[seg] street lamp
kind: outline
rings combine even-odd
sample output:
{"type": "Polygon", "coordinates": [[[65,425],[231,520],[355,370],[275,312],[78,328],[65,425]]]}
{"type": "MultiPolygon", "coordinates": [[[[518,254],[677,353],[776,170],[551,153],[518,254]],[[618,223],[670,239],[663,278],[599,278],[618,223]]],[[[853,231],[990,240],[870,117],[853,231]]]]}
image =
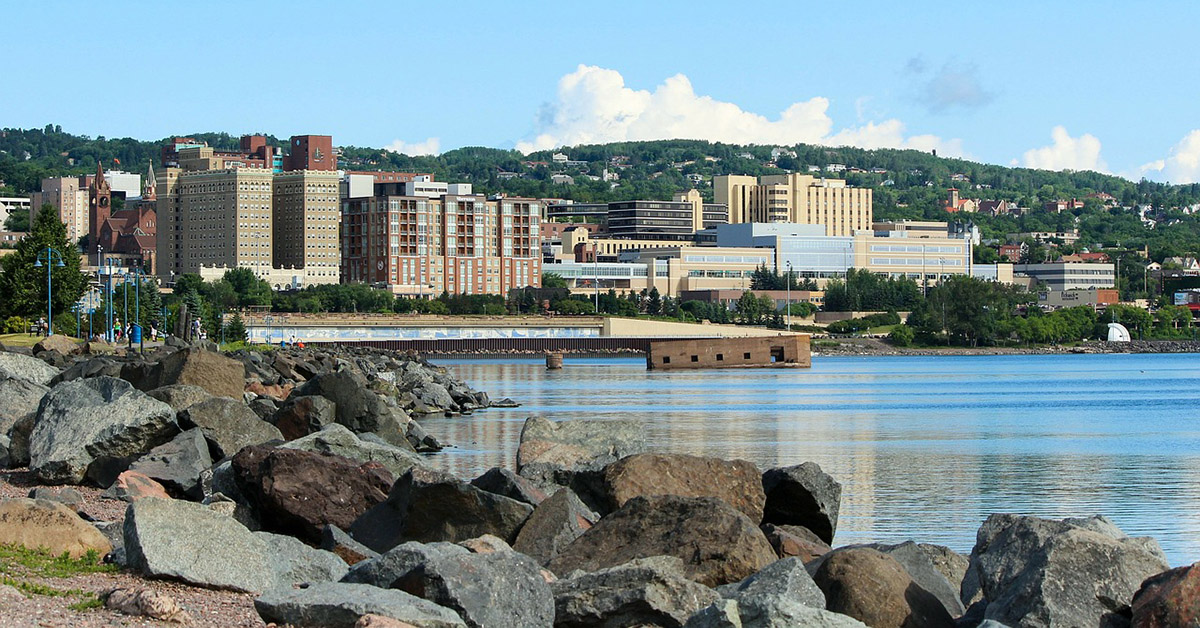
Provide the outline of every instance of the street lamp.
{"type": "Polygon", "coordinates": [[[785,279],[786,289],[786,298],[785,303],[786,319],[788,331],[791,331],[791,307],[790,288],[792,281],[792,263],[788,260],[786,264],[788,271],[785,279]]]}
{"type": "Polygon", "coordinates": [[[52,298],[52,267],[65,267],[62,257],[56,250],[51,247],[47,247],[39,253],[35,262],[34,267],[39,268],[43,266],[42,260],[45,256],[45,265],[47,269],[47,284],[48,288],[47,299],[47,336],[53,335],[52,298]]]}

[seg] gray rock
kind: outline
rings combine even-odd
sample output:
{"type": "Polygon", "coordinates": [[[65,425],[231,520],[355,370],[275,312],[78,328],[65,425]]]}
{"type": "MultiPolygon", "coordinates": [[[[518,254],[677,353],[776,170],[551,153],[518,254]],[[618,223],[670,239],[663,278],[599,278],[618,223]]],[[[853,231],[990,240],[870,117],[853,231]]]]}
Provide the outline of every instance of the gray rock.
{"type": "Polygon", "coordinates": [[[709,606],[690,618],[686,624],[686,628],[791,628],[795,627],[812,628],[865,628],[866,624],[845,615],[798,604],[792,604],[780,607],[777,615],[767,617],[761,616],[749,617],[740,613],[738,603],[734,600],[722,600],[709,606]]]}
{"type": "Polygon", "coordinates": [[[408,542],[400,545],[374,558],[362,561],[354,565],[342,580],[343,582],[365,584],[383,588],[413,589],[412,585],[405,586],[405,582],[409,581],[427,565],[445,557],[469,554],[468,550],[456,544],[445,542],[427,543],[408,542]]]}
{"type": "Polygon", "coordinates": [[[265,532],[253,532],[252,534],[264,542],[271,572],[276,586],[286,586],[338,581],[346,575],[349,569],[347,563],[332,552],[313,548],[293,537],[265,532]]]}
{"type": "Polygon", "coordinates": [[[289,440],[299,438],[318,431],[325,426],[334,422],[337,417],[336,404],[323,396],[313,395],[292,395],[274,414],[270,420],[284,435],[289,440]]]}
{"type": "Polygon", "coordinates": [[[519,532],[513,545],[514,549],[533,558],[544,565],[557,556],[572,542],[599,520],[599,516],[586,507],[572,491],[564,488],[542,502],[536,507],[519,532]]]}
{"type": "Polygon", "coordinates": [[[531,558],[515,552],[499,551],[488,553],[473,553],[445,556],[429,562],[410,581],[402,582],[402,588],[414,593],[418,592],[426,599],[457,611],[470,627],[507,626],[549,626],[555,622],[555,602],[551,589],[542,576],[540,568],[531,558]]]}
{"type": "Polygon", "coordinates": [[[398,408],[389,407],[382,397],[370,389],[365,378],[350,370],[341,370],[336,372],[321,374],[298,387],[293,394],[298,396],[315,395],[325,397],[336,405],[336,422],[356,433],[371,432],[378,434],[390,443],[399,446],[406,442],[404,425],[408,419],[398,408]]]}
{"type": "Polygon", "coordinates": [[[424,464],[420,455],[393,445],[370,442],[356,435],[344,426],[337,424],[330,424],[317,432],[281,445],[281,447],[313,452],[332,454],[360,462],[377,462],[398,478],[402,476],[412,468],[424,464]]]}
{"type": "Polygon", "coordinates": [[[430,381],[413,391],[415,397],[431,411],[444,410],[456,410],[459,406],[445,386],[432,381],[430,381]]]}
{"type": "Polygon", "coordinates": [[[481,490],[448,474],[415,466],[397,480],[385,502],[371,509],[354,522],[349,531],[354,538],[376,551],[386,551],[405,541],[431,542],[436,541],[458,542],[491,533],[511,544],[521,526],[533,510],[529,505],[481,490]]]}
{"type": "Polygon", "coordinates": [[[266,397],[258,397],[248,403],[248,407],[261,419],[268,422],[275,414],[278,410],[278,404],[270,398],[266,397]]]}
{"type": "Polygon", "coordinates": [[[42,401],[29,441],[30,467],[42,481],[50,483],[81,483],[89,467],[96,459],[104,457],[118,458],[141,455],[175,436],[179,431],[174,412],[169,406],[138,391],[125,381],[107,377],[99,377],[60,384],[50,391],[42,401]]]}
{"type": "Polygon", "coordinates": [[[272,425],[258,418],[256,414],[243,404],[233,399],[221,397],[212,398],[192,404],[179,414],[179,424],[186,429],[199,428],[209,443],[213,458],[220,459],[234,455],[244,447],[282,439],[280,431],[272,425]]]}
{"type": "Polygon", "coordinates": [[[36,413],[42,399],[49,390],[46,386],[23,379],[10,377],[0,377],[0,399],[5,400],[0,406],[0,434],[6,434],[19,419],[27,415],[36,413]]]}
{"type": "Polygon", "coordinates": [[[503,467],[494,467],[471,481],[472,485],[489,492],[527,503],[535,507],[547,498],[547,494],[540,489],[527,479],[503,467]]]}
{"type": "Polygon", "coordinates": [[[0,469],[9,468],[11,460],[10,455],[10,438],[6,435],[0,434],[0,469]]]}
{"type": "Polygon", "coordinates": [[[41,487],[37,487],[30,490],[26,497],[37,500],[38,499],[60,503],[65,505],[72,509],[77,511],[82,507],[84,499],[82,494],[78,490],[68,487],[59,488],[41,487]]]}
{"type": "Polygon", "coordinates": [[[989,517],[979,529],[962,590],[962,599],[970,600],[978,588],[987,602],[985,618],[1018,627],[1097,626],[1123,625],[1134,594],[1145,579],[1168,569],[1167,561],[1154,539],[1128,537],[1104,517],[1057,521],[1017,515],[997,514],[989,517]]]}
{"type": "Polygon", "coordinates": [[[354,565],[368,559],[378,558],[380,554],[355,541],[348,533],[336,526],[329,524],[322,528],[321,549],[332,552],[337,555],[349,565],[354,565]]]}
{"type": "Polygon", "coordinates": [[[8,448],[9,466],[13,468],[29,466],[30,462],[29,440],[36,421],[36,412],[18,419],[9,430],[7,435],[9,439],[8,448]]]}
{"type": "Polygon", "coordinates": [[[58,375],[60,370],[37,358],[9,352],[0,352],[0,378],[15,378],[35,383],[44,386],[49,384],[54,377],[58,375]]]}
{"type": "MultiPolygon", "coordinates": [[[[957,599],[960,592],[962,583],[969,564],[968,558],[957,553],[947,547],[933,544],[920,543],[916,546],[930,561],[932,565],[947,581],[955,593],[957,599]]],[[[980,596],[975,600],[960,601],[965,607],[983,597],[980,596]]]]}
{"type": "Polygon", "coordinates": [[[675,557],[658,556],[639,560],[590,573],[578,573],[572,577],[554,582],[551,586],[554,596],[556,627],[627,626],[681,626],[700,609],[719,600],[719,595],[711,589],[683,577],[683,563],[675,557]]]}
{"type": "Polygon", "coordinates": [[[247,592],[259,592],[271,589],[276,582],[270,563],[267,543],[233,519],[214,512],[202,505],[184,501],[145,498],[133,503],[127,508],[124,529],[124,541],[129,567],[147,576],[174,579],[198,586],[247,592]]]}
{"type": "Polygon", "coordinates": [[[521,475],[524,467],[538,463],[560,469],[596,469],[627,456],[646,451],[644,426],[639,421],[621,420],[584,420],[553,422],[541,417],[530,417],[526,421],[521,434],[517,457],[517,470],[521,475]]]}
{"type": "Polygon", "coordinates": [[[779,525],[796,525],[806,527],[827,543],[832,544],[836,529],[840,505],[841,485],[821,470],[820,466],[813,462],[806,462],[796,466],[770,469],[763,474],[763,487],[766,494],[766,504],[764,508],[763,522],[779,525]]]}
{"type": "Polygon", "coordinates": [[[792,557],[779,560],[735,585],[728,585],[719,589],[723,597],[737,599],[741,621],[774,622],[779,625],[789,616],[793,607],[799,605],[824,610],[826,603],[824,594],[814,581],[800,559],[792,557]]]}
{"type": "Polygon", "coordinates": [[[194,385],[176,384],[153,389],[147,392],[148,395],[170,405],[177,413],[196,403],[212,398],[214,396],[203,388],[194,385]]]}
{"type": "Polygon", "coordinates": [[[200,486],[200,475],[213,464],[207,443],[200,429],[195,428],[181,433],[170,441],[153,449],[133,463],[129,468],[156,480],[175,495],[199,499],[204,496],[200,486]]]}
{"type": "Polygon", "coordinates": [[[264,621],[304,628],[354,628],[361,617],[369,614],[391,618],[419,628],[453,628],[466,626],[453,611],[399,590],[383,589],[368,585],[343,583],[322,583],[302,589],[277,589],[269,591],[255,600],[255,608],[264,621]]]}
{"type": "Polygon", "coordinates": [[[888,555],[895,559],[917,585],[937,598],[951,617],[959,617],[965,613],[965,607],[959,598],[959,588],[951,583],[933,564],[927,553],[914,542],[910,541],[904,543],[891,545],[878,543],[843,546],[807,563],[806,566],[810,574],[815,574],[822,564],[836,554],[856,548],[867,547],[888,555]]]}

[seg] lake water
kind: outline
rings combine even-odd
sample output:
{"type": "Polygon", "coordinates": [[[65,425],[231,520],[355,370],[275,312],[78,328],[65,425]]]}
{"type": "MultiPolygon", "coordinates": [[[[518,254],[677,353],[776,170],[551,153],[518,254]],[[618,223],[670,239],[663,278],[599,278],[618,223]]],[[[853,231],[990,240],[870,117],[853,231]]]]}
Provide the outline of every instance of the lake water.
{"type": "Polygon", "coordinates": [[[510,397],[524,405],[516,409],[489,409],[470,416],[422,421],[429,432],[456,447],[435,458],[441,466],[469,478],[493,466],[512,466],[524,418],[538,414],[555,420],[637,418],[644,421],[652,450],[751,460],[763,469],[814,460],[844,485],[836,545],[867,541],[898,542],[909,539],[942,544],[969,553],[979,524],[992,512],[1013,512],[1056,518],[1104,513],[1130,535],[1154,535],[1174,566],[1200,561],[1200,354],[1093,355],[878,357],[814,357],[812,369],[757,369],[647,372],[643,358],[567,358],[562,371],[546,371],[543,359],[440,360],[458,376],[497,399],[510,397]]]}

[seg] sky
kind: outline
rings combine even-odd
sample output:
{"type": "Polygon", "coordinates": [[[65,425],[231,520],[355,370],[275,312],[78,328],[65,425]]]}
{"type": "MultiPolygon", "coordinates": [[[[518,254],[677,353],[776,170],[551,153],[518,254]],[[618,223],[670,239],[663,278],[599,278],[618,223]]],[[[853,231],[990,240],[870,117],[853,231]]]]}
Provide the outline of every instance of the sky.
{"type": "Polygon", "coordinates": [[[1054,169],[1095,170],[1131,178],[1187,183],[1200,181],[1200,56],[1193,51],[1200,4],[1195,2],[705,2],[474,2],[107,2],[0,0],[8,59],[0,73],[0,127],[40,127],[51,122],[77,134],[150,140],[196,132],[330,134],[336,145],[386,147],[411,154],[432,154],[468,145],[533,150],[586,143],[677,138],[760,144],[806,143],[922,149],[988,163],[1054,169]]]}

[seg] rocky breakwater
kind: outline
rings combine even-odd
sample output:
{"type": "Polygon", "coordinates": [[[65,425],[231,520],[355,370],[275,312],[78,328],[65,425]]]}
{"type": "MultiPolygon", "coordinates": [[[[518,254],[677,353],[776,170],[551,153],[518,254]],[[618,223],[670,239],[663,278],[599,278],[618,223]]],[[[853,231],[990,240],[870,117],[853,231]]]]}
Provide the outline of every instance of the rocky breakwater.
{"type": "MultiPolygon", "coordinates": [[[[56,367],[30,356],[0,358],[1,380],[23,404],[6,429],[10,454],[44,483],[106,486],[109,498],[128,502],[119,521],[85,522],[70,505],[38,498],[0,501],[0,544],[38,545],[77,555],[102,554],[139,578],[166,579],[212,590],[251,593],[261,621],[296,626],[650,626],[727,627],[838,626],[907,627],[1194,626],[1200,606],[1194,567],[1170,570],[1154,540],[1128,537],[1103,517],[1057,521],[997,514],[984,521],[969,557],[929,543],[835,547],[842,486],[814,463],[762,470],[750,462],[646,451],[643,426],[631,421],[526,421],[514,469],[496,468],[470,480],[435,470],[422,452],[436,447],[411,417],[426,411],[465,412],[487,405],[487,400],[419,359],[371,352],[300,352],[222,356],[198,347],[186,347],[149,358],[79,356],[56,367]]],[[[66,490],[35,494],[69,501],[66,490]]]]}

